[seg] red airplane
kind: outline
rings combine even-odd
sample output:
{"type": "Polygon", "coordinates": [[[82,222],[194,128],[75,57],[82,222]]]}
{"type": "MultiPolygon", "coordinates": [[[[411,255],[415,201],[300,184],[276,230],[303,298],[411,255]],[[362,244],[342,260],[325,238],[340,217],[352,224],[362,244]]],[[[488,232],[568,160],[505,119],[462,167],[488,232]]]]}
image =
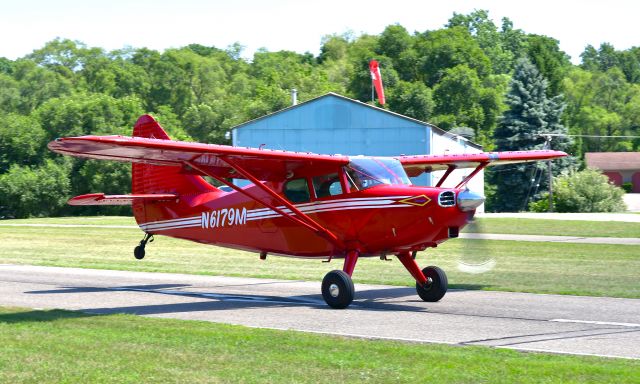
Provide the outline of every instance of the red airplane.
{"type": "Polygon", "coordinates": [[[354,299],[354,287],[351,277],[358,258],[376,256],[386,260],[386,255],[395,255],[416,281],[416,290],[422,300],[432,302],[440,300],[447,292],[447,276],[440,268],[433,266],[420,269],[415,260],[416,253],[455,237],[474,215],[476,208],[484,202],[484,197],[467,189],[466,183],[488,165],[544,160],[567,156],[564,152],[547,150],[535,151],[383,157],[328,155],[173,141],[150,115],[142,115],[136,123],[132,137],[116,136],[91,136],[60,138],[47,144],[51,150],[62,154],[85,158],[132,162],[132,195],[91,194],[74,197],[68,203],[72,205],[132,205],[134,216],[145,236],[133,253],[138,260],[144,257],[146,243],[156,234],[259,253],[262,260],[269,254],[320,259],[344,259],[343,269],[328,272],[322,282],[322,295],[327,304],[334,308],[346,308],[354,299]],[[444,169],[444,175],[434,187],[412,186],[409,177],[444,169]],[[476,168],[453,188],[441,187],[453,170],[461,168],[476,168]],[[202,176],[208,176],[227,186],[221,189],[209,184],[202,176]],[[249,186],[237,187],[230,179],[244,179],[250,182],[249,186]]]}

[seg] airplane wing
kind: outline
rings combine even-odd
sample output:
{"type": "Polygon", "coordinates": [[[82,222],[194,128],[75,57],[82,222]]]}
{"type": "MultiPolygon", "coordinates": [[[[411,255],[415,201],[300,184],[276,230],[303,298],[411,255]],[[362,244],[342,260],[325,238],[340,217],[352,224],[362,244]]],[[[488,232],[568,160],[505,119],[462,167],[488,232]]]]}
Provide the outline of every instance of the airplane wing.
{"type": "Polygon", "coordinates": [[[119,136],[81,136],[56,139],[48,144],[49,149],[62,154],[85,158],[120,161],[145,164],[183,167],[188,162],[224,178],[244,178],[223,160],[227,159],[240,166],[251,171],[252,175],[261,180],[281,181],[293,177],[307,176],[311,173],[323,174],[349,162],[348,156],[332,155],[323,155],[308,153],[237,147],[147,138],[119,136]]]}
{"type": "MultiPolygon", "coordinates": [[[[227,159],[245,169],[249,169],[254,177],[260,180],[282,181],[288,178],[331,172],[335,167],[348,164],[350,158],[340,155],[323,155],[308,153],[237,147],[149,138],[118,136],[83,136],[56,139],[47,145],[52,151],[67,155],[86,158],[183,167],[189,162],[222,178],[243,178],[224,160],[227,159]]],[[[445,170],[452,166],[456,168],[474,168],[483,163],[494,165],[553,159],[568,155],[562,151],[539,150],[535,151],[523,151],[462,154],[401,156],[397,157],[407,172],[409,176],[416,176],[426,172],[445,170]]]]}
{"type": "Polygon", "coordinates": [[[485,163],[489,166],[527,162],[553,159],[567,156],[566,152],[550,150],[533,150],[531,151],[487,152],[467,154],[433,155],[399,156],[398,158],[408,175],[414,177],[426,172],[446,170],[453,165],[456,169],[465,168],[475,168],[480,164],[485,163]]]}

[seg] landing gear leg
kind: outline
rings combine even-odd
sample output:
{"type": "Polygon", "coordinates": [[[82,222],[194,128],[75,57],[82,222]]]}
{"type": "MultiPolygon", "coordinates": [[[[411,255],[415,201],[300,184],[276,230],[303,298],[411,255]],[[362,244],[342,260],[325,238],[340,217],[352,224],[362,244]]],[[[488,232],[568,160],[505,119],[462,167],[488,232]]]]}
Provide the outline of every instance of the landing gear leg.
{"type": "Polygon", "coordinates": [[[438,267],[430,266],[420,270],[414,259],[411,256],[410,252],[404,252],[397,255],[398,258],[405,267],[416,280],[416,290],[421,299],[428,302],[437,302],[445,295],[448,287],[448,282],[447,277],[444,271],[438,267]]]}
{"type": "Polygon", "coordinates": [[[328,273],[324,278],[322,284],[322,294],[326,303],[333,308],[340,309],[348,307],[353,300],[355,293],[354,285],[351,276],[355,267],[359,254],[359,251],[351,251],[346,254],[343,270],[334,270],[328,273]]]}
{"type": "Polygon", "coordinates": [[[141,240],[139,245],[134,248],[134,257],[139,260],[143,259],[145,256],[145,247],[148,241],[149,242],[153,242],[154,239],[152,234],[146,233],[143,239],[141,240]]]}

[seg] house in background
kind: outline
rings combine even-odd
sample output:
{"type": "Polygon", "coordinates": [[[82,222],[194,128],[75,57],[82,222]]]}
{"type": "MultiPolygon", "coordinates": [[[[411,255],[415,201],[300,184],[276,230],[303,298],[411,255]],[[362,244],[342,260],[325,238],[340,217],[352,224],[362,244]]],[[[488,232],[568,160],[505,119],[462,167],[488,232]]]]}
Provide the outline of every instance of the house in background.
{"type": "MultiPolygon", "coordinates": [[[[333,93],[329,93],[316,98],[290,107],[239,125],[232,129],[232,142],[234,146],[251,147],[264,147],[269,149],[328,154],[383,156],[458,153],[475,153],[483,151],[480,146],[461,137],[450,134],[430,124],[333,93]]],[[[435,172],[411,179],[415,185],[435,185],[444,172],[435,172]]],[[[445,185],[452,187],[473,170],[455,170],[447,179],[445,185]]],[[[470,181],[469,188],[484,194],[484,177],[480,173],[470,181]]],[[[482,205],[478,211],[484,210],[482,205]]]]}
{"type": "Polygon", "coordinates": [[[595,168],[601,170],[610,180],[614,184],[621,187],[625,183],[632,183],[632,193],[640,193],[640,152],[593,152],[585,154],[586,165],[591,168],[595,168]]]}

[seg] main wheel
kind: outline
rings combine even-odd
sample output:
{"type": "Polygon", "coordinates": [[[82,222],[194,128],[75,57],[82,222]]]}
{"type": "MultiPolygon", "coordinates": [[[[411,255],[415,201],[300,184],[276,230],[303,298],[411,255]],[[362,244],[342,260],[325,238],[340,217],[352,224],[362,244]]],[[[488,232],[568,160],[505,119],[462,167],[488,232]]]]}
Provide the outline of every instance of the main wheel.
{"type": "Polygon", "coordinates": [[[421,270],[427,279],[427,283],[423,285],[416,283],[416,289],[418,294],[423,301],[430,302],[437,302],[447,293],[448,283],[447,277],[444,271],[438,267],[434,266],[430,266],[421,270]]]}
{"type": "Polygon", "coordinates": [[[145,256],[145,250],[143,246],[139,245],[134,248],[134,257],[139,260],[143,259],[145,256]]]}
{"type": "Polygon", "coordinates": [[[351,278],[348,274],[341,270],[333,270],[325,276],[322,282],[322,294],[325,301],[330,307],[338,309],[347,308],[353,300],[355,292],[354,286],[351,278]]]}

